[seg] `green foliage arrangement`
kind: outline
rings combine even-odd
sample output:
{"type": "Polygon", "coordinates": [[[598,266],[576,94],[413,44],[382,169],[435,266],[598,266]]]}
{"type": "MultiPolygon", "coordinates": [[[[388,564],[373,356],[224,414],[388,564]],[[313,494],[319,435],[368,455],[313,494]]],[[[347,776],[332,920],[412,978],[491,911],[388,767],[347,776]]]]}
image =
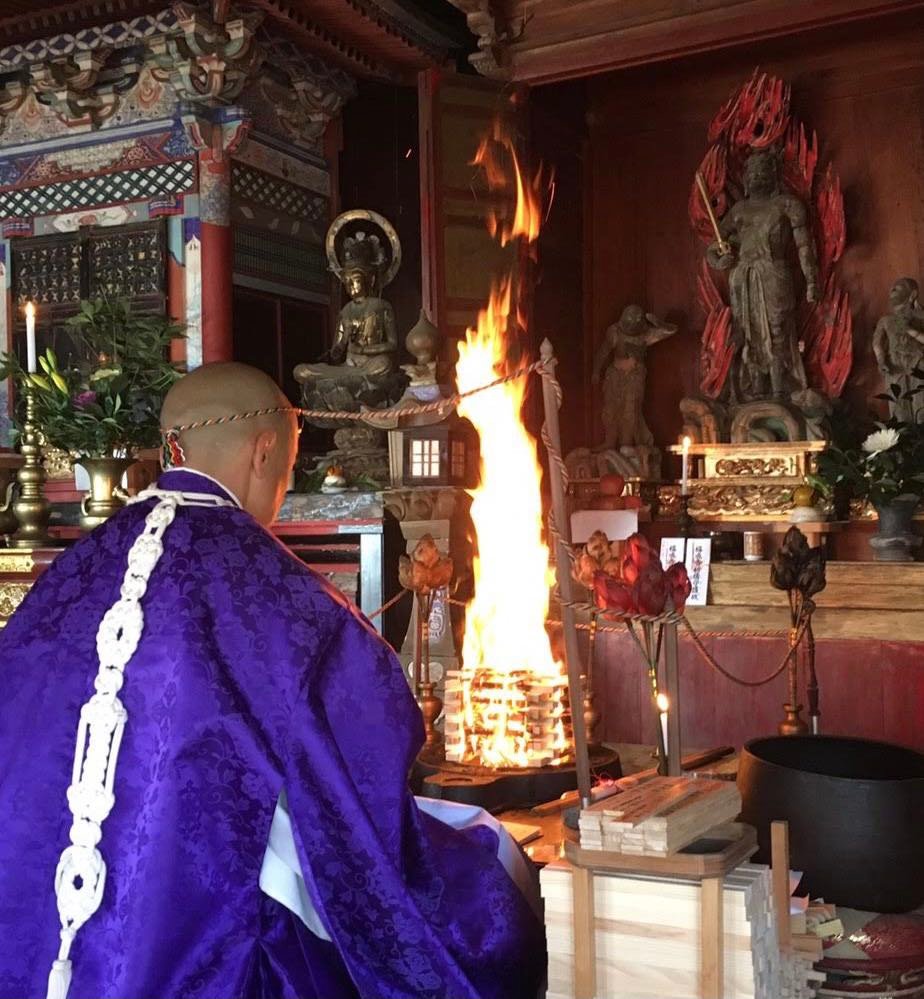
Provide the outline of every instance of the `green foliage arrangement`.
{"type": "MultiPolygon", "coordinates": [[[[862,430],[850,427],[851,432],[837,435],[818,458],[817,473],[808,477],[810,483],[824,495],[831,496],[839,492],[850,498],[867,499],[876,508],[887,506],[896,500],[920,499],[924,494],[924,424],[911,423],[892,418],[886,421],[875,421],[862,430]]],[[[900,386],[892,385],[889,392],[876,397],[892,403],[922,390],[918,388],[899,395],[900,386]]]]}
{"type": "Polygon", "coordinates": [[[164,396],[182,372],[168,360],[170,343],[184,335],[182,327],[163,317],[134,313],[129,302],[121,299],[82,301],[79,312],[66,323],[76,346],[75,361],[62,368],[51,348],[38,358],[40,372],[29,375],[13,354],[0,355],[0,378],[13,377],[22,388],[30,384],[34,392],[36,424],[48,445],[79,457],[105,457],[160,446],[159,416],[164,396]]]}

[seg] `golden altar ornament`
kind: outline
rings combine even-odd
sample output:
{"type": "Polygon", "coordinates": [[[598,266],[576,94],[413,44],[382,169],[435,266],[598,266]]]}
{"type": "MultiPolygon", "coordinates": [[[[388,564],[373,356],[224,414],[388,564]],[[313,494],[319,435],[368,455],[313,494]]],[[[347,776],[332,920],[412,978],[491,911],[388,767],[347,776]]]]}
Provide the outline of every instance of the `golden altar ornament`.
{"type": "MultiPolygon", "coordinates": [[[[688,483],[689,513],[694,519],[724,521],[788,521],[794,505],[793,492],[804,485],[806,476],[814,471],[817,456],[827,445],[822,441],[794,441],[788,442],[732,443],[693,443],[689,449],[692,469],[688,483]]],[[[677,486],[659,486],[659,505],[662,515],[669,515],[678,505],[677,486]]],[[[672,454],[682,455],[684,450],[679,445],[669,448],[672,454]]]]}

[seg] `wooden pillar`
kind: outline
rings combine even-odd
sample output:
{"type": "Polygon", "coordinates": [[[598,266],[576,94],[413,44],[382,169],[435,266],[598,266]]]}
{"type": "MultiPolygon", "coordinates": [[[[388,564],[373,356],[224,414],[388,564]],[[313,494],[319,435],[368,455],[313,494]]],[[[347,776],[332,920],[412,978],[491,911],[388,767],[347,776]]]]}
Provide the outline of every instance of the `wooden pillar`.
{"type": "Polygon", "coordinates": [[[233,256],[232,232],[230,227],[209,223],[203,220],[201,228],[202,280],[202,363],[233,360],[232,302],[232,278],[233,256]]]}
{"type": "Polygon", "coordinates": [[[201,298],[202,362],[233,360],[232,302],[233,240],[230,219],[230,159],[224,154],[217,156],[210,150],[200,153],[201,298]]]}
{"type": "MultiPolygon", "coordinates": [[[[233,360],[232,300],[233,296],[233,236],[230,217],[231,195],[232,155],[245,139],[251,122],[239,109],[226,110],[213,108],[209,117],[191,114],[183,119],[191,143],[199,152],[199,218],[187,220],[187,269],[190,249],[200,252],[200,307],[201,353],[197,358],[193,348],[187,352],[191,368],[200,363],[233,360]]],[[[195,303],[189,301],[195,280],[187,275],[187,313],[196,313],[195,303]]]]}
{"type": "MultiPolygon", "coordinates": [[[[169,318],[181,325],[186,326],[187,322],[185,255],[183,218],[178,215],[167,216],[167,306],[169,318]]],[[[172,342],[170,349],[170,359],[175,363],[184,363],[187,359],[186,341],[181,338],[172,342]]]]}
{"type": "MultiPolygon", "coordinates": [[[[0,240],[0,353],[13,352],[14,348],[12,332],[12,305],[9,283],[10,269],[8,265],[10,250],[9,240],[0,240]]],[[[11,391],[12,379],[0,380],[0,452],[12,446],[11,435],[12,426],[13,398],[11,391]]],[[[5,498],[0,494],[0,506],[5,498]]]]}

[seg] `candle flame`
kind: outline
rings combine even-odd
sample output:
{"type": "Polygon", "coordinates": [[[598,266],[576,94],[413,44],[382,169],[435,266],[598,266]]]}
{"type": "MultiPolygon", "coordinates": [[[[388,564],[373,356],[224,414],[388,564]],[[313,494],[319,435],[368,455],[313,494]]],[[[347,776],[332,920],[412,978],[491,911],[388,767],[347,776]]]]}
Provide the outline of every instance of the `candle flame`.
{"type": "Polygon", "coordinates": [[[36,309],[35,305],[32,301],[28,301],[25,305],[25,312],[27,320],[34,321],[36,313],[36,309]]]}
{"type": "Polygon", "coordinates": [[[682,449],[684,453],[689,453],[691,446],[692,442],[690,436],[684,436],[682,440],[682,449]]]}
{"type": "Polygon", "coordinates": [[[669,701],[666,695],[662,693],[657,695],[656,699],[658,708],[660,712],[665,713],[669,711],[669,701]]]}

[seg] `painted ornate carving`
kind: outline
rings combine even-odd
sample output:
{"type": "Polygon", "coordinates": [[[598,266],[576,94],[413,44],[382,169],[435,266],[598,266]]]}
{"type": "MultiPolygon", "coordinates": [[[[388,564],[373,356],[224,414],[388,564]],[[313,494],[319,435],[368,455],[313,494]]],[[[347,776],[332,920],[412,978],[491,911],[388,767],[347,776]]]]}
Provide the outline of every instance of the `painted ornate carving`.
{"type": "Polygon", "coordinates": [[[255,12],[240,15],[222,25],[214,23],[205,11],[180,2],[173,7],[180,32],[161,35],[151,40],[150,47],[158,66],[167,72],[178,97],[182,100],[194,103],[234,100],[240,93],[249,76],[262,58],[261,48],[256,44],[255,33],[262,19],[262,14],[255,12]]]}
{"type": "Polygon", "coordinates": [[[681,400],[680,409],[683,420],[683,436],[689,436],[694,443],[717,443],[722,439],[726,429],[725,422],[725,416],[723,408],[706,399],[686,398],[681,400]]]}
{"type": "Polygon", "coordinates": [[[30,573],[34,567],[34,561],[31,551],[25,551],[20,552],[10,551],[4,551],[0,553],[0,573],[30,573]]]}
{"type": "Polygon", "coordinates": [[[184,122],[191,145],[200,152],[200,216],[204,222],[219,225],[230,225],[231,176],[230,167],[230,157],[246,138],[251,124],[249,116],[240,108],[226,109],[217,121],[200,114],[184,115],[184,122]]]}
{"type": "MultiPolygon", "coordinates": [[[[700,483],[692,483],[689,507],[690,513],[699,519],[721,520],[725,519],[740,520],[749,517],[754,518],[778,519],[788,515],[793,506],[791,485],[750,485],[742,484],[717,486],[700,483]]],[[[676,486],[661,486],[658,490],[658,516],[665,518],[675,518],[680,509],[679,496],[676,486]]]]}
{"type": "Polygon", "coordinates": [[[715,470],[718,477],[757,476],[790,476],[795,474],[795,460],[791,458],[740,458],[736,459],[721,459],[716,462],[715,470]]]}
{"type": "Polygon", "coordinates": [[[9,117],[21,107],[29,91],[26,85],[20,79],[14,79],[6,82],[0,89],[0,131],[3,130],[9,117]]]}
{"type": "Polygon", "coordinates": [[[197,150],[211,150],[216,161],[229,152],[234,142],[224,119],[217,133],[210,121],[240,96],[249,80],[246,104],[264,129],[317,152],[328,122],[339,113],[345,101],[356,92],[351,76],[301,51],[294,44],[259,31],[263,14],[230,12],[222,23],[205,8],[181,2],[151,16],[81,31],[79,46],[71,36],[57,36],[29,46],[9,46],[0,50],[0,72],[16,71],[18,75],[0,86],[0,131],[9,123],[11,136],[23,141],[50,137],[75,127],[103,128],[175,113],[176,103],[212,112],[208,126],[186,124],[197,150]]]}
{"type": "Polygon", "coordinates": [[[97,127],[114,114],[118,107],[122,95],[132,89],[138,81],[142,63],[135,59],[111,59],[112,51],[107,48],[98,48],[55,59],[33,66],[31,70],[31,83],[40,102],[51,107],[62,121],[70,127],[89,125],[97,127]]]}
{"type": "Polygon", "coordinates": [[[0,627],[5,624],[25,598],[30,588],[30,583],[11,582],[0,584],[0,627]]]}
{"type": "Polygon", "coordinates": [[[338,115],[345,101],[355,94],[355,86],[351,78],[344,73],[329,68],[318,60],[303,55],[290,46],[280,60],[277,55],[278,49],[274,47],[274,65],[278,65],[288,78],[291,87],[289,99],[277,104],[276,113],[280,126],[297,142],[314,147],[320,143],[329,122],[338,115]]]}
{"type": "Polygon", "coordinates": [[[465,491],[454,487],[431,489],[415,487],[407,487],[398,489],[389,489],[382,493],[386,510],[400,522],[409,521],[443,520],[450,521],[457,515],[461,516],[466,515],[470,501],[465,491]]]}

